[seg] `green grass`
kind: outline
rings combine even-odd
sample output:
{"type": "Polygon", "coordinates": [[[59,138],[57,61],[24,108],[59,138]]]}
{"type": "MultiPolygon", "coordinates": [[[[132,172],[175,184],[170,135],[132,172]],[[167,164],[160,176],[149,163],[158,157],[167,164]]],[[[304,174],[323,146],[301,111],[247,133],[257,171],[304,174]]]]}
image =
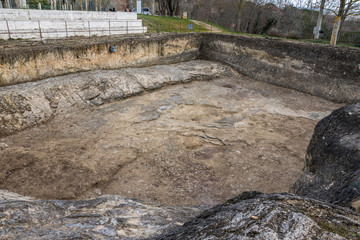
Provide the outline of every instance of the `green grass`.
{"type": "MultiPolygon", "coordinates": [[[[322,39],[299,39],[299,41],[308,42],[310,42],[320,44],[325,44],[329,45],[330,43],[330,41],[322,39]]],[[[345,43],[337,42],[337,46],[353,47],[357,47],[354,45],[345,43]]]]}
{"type": "Polygon", "coordinates": [[[192,32],[204,32],[208,31],[207,29],[188,20],[183,19],[174,17],[153,16],[143,15],[138,15],[138,19],[142,19],[143,21],[143,25],[147,27],[148,27],[148,31],[149,33],[170,32],[181,32],[185,33],[192,32]],[[193,24],[193,29],[191,30],[188,29],[188,24],[193,24]]]}
{"type": "MultiPolygon", "coordinates": [[[[183,19],[175,17],[162,16],[158,16],[138,15],[138,19],[142,19],[144,26],[148,27],[148,33],[174,32],[180,32],[184,33],[193,32],[210,32],[211,30],[206,29],[206,28],[188,20],[183,19]],[[193,24],[193,29],[191,30],[188,29],[188,24],[193,24]]],[[[201,22],[223,30],[225,33],[229,33],[242,35],[262,37],[266,37],[276,39],[286,39],[295,41],[316,43],[317,44],[329,44],[329,41],[325,40],[307,39],[293,39],[284,37],[265,35],[254,34],[241,32],[234,32],[224,27],[208,22],[197,20],[201,22]]],[[[338,42],[337,46],[355,47],[354,45],[338,42]]]]}

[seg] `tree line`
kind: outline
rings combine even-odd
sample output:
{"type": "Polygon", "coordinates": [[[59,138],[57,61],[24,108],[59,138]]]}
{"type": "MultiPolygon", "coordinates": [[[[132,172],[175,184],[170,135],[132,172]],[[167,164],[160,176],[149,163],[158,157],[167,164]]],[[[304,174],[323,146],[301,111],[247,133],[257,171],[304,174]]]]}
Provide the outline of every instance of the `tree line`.
{"type": "MultiPolygon", "coordinates": [[[[313,32],[317,22],[321,0],[316,2],[300,0],[296,1],[292,0],[224,0],[220,1],[216,0],[187,0],[188,6],[182,4],[182,7],[189,10],[192,18],[212,22],[229,29],[235,31],[257,34],[264,34],[283,37],[309,39],[314,37],[313,32]]],[[[338,17],[341,21],[339,25],[340,35],[340,40],[360,44],[360,0],[325,0],[325,6],[324,15],[321,27],[324,39],[330,40],[332,31],[334,27],[334,18],[338,17]]]]}

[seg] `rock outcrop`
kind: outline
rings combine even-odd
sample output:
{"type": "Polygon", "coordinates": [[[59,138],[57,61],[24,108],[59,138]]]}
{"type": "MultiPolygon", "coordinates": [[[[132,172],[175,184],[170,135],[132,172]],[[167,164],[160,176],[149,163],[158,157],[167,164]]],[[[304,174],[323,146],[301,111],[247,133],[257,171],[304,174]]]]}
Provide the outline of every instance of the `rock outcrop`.
{"type": "Polygon", "coordinates": [[[268,240],[287,239],[299,240],[304,239],[326,239],[330,240],[341,239],[359,239],[360,235],[360,216],[353,213],[349,210],[334,206],[326,205],[321,202],[292,195],[286,194],[262,194],[258,192],[246,192],[220,205],[205,211],[195,218],[180,227],[173,229],[166,234],[157,238],[158,240],[183,239],[264,239],[268,240]]]}
{"type": "Polygon", "coordinates": [[[292,239],[296,240],[307,239],[360,239],[360,216],[348,209],[325,204],[321,202],[287,194],[262,194],[258,192],[246,192],[220,205],[216,206],[199,214],[201,208],[163,207],[151,204],[145,204],[136,200],[123,198],[119,196],[104,196],[95,199],[83,201],[53,200],[25,200],[14,199],[0,200],[0,239],[7,239],[162,239],[292,239]],[[183,224],[186,221],[198,214],[198,216],[183,224]]]}
{"type": "Polygon", "coordinates": [[[316,127],[311,141],[307,150],[305,170],[302,175],[292,188],[292,192],[300,195],[317,199],[331,203],[346,206],[350,205],[352,201],[357,201],[360,197],[360,103],[356,103],[336,110],[330,115],[319,122],[316,127]]]}
{"type": "Polygon", "coordinates": [[[196,60],[188,62],[170,65],[162,65],[145,68],[131,68],[116,70],[101,70],[56,77],[47,79],[40,81],[4,87],[0,89],[0,136],[8,134],[46,121],[52,118],[57,113],[73,107],[82,107],[90,105],[100,105],[106,102],[117,100],[159,88],[166,85],[189,82],[193,80],[208,80],[224,76],[229,76],[233,73],[227,67],[219,63],[206,61],[196,60]]]}
{"type": "Polygon", "coordinates": [[[0,200],[0,239],[100,239],[135,239],[147,237],[160,233],[168,228],[183,224],[186,220],[200,212],[200,208],[162,207],[152,204],[146,204],[136,200],[117,196],[103,196],[98,198],[84,201],[56,200],[33,200],[17,198],[6,199],[0,200]]]}

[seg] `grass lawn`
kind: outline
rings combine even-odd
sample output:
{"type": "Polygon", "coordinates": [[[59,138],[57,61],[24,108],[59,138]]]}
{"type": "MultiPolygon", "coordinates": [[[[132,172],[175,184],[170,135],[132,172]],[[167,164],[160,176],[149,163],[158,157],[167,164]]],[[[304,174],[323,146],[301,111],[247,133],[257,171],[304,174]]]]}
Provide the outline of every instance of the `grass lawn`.
{"type": "MultiPolygon", "coordinates": [[[[299,39],[299,41],[310,42],[320,44],[325,44],[329,45],[330,43],[330,41],[322,39],[299,39]]],[[[336,45],[338,46],[353,47],[358,47],[354,44],[344,43],[338,41],[336,45]]]]}
{"type": "Polygon", "coordinates": [[[189,20],[185,20],[180,18],[172,17],[158,16],[138,15],[138,19],[142,19],[143,21],[143,25],[147,27],[148,27],[148,31],[149,33],[170,32],[181,32],[185,33],[190,32],[205,32],[210,31],[205,28],[192,22],[189,20]],[[192,24],[194,29],[190,30],[188,28],[188,24],[192,24]]]}
{"type": "MultiPolygon", "coordinates": [[[[185,20],[177,17],[159,16],[138,15],[138,19],[142,19],[144,26],[148,27],[148,33],[174,32],[180,32],[184,33],[193,32],[209,32],[212,30],[207,29],[203,26],[194,23],[189,20],[185,20]],[[193,24],[193,29],[188,29],[189,24],[193,24]]],[[[305,39],[291,39],[284,37],[278,37],[266,35],[253,34],[240,32],[233,32],[228,29],[212,23],[198,20],[196,20],[201,22],[218,28],[224,30],[224,33],[240,34],[241,35],[259,36],[280,39],[287,39],[295,41],[308,42],[319,44],[329,44],[329,41],[325,40],[305,39]]],[[[337,46],[355,47],[354,45],[342,43],[338,42],[337,46]]]]}

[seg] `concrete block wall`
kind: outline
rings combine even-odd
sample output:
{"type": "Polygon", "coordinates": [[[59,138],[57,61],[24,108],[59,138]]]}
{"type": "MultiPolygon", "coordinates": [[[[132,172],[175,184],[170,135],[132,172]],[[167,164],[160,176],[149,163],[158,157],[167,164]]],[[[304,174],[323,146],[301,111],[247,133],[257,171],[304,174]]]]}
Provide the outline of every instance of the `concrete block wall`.
{"type": "Polygon", "coordinates": [[[137,13],[117,12],[97,12],[75,11],[40,10],[16,9],[0,9],[0,39],[44,39],[59,38],[75,36],[95,36],[137,33],[145,33],[148,29],[142,26],[142,21],[137,19],[137,13]]]}
{"type": "Polygon", "coordinates": [[[114,20],[112,21],[119,20],[137,20],[137,14],[133,12],[111,12],[89,11],[73,11],[51,10],[17,9],[0,9],[0,20],[114,20]]]}

